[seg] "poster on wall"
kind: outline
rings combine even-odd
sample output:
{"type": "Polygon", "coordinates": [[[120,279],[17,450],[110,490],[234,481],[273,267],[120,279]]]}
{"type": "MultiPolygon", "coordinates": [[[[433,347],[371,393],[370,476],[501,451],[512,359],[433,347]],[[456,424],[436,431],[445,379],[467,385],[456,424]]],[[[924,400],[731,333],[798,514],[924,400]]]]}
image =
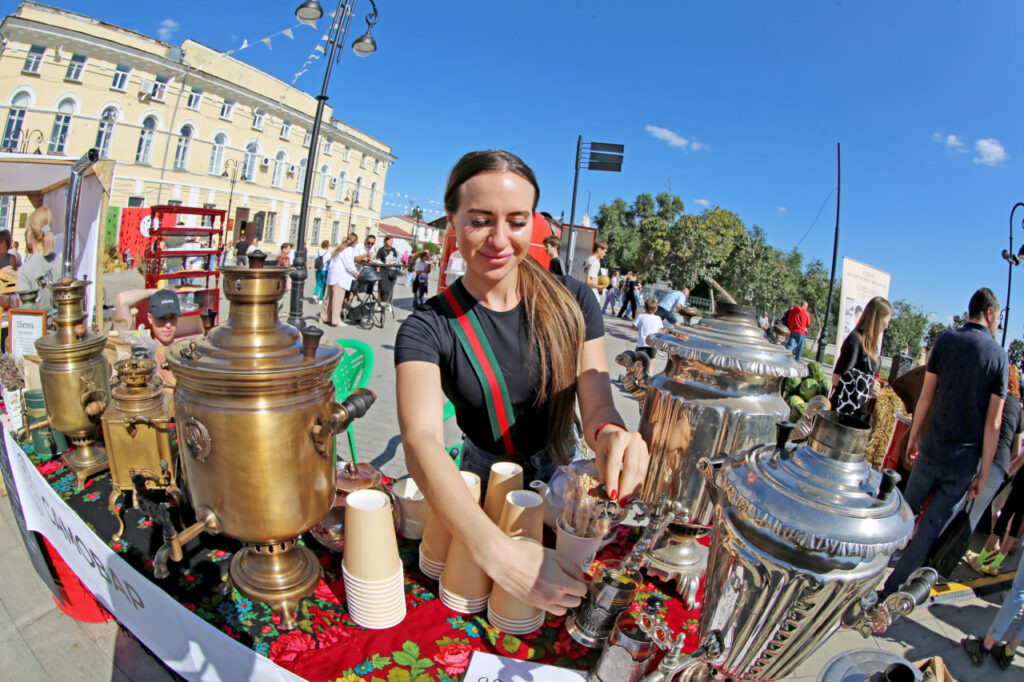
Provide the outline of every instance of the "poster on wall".
{"type": "Polygon", "coordinates": [[[841,346],[846,337],[854,328],[868,302],[875,296],[889,297],[891,274],[844,256],[840,298],[839,331],[837,338],[837,346],[841,346]]]}

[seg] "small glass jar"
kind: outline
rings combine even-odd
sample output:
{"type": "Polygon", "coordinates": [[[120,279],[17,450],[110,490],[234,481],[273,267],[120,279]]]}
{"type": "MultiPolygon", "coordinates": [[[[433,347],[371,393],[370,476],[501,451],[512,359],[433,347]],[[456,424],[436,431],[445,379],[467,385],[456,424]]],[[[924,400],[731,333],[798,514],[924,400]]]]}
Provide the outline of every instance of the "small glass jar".
{"type": "Polygon", "coordinates": [[[597,567],[589,585],[588,593],[579,607],[571,610],[565,622],[567,630],[574,640],[587,647],[599,647],[611,633],[617,617],[633,600],[639,588],[638,575],[622,567],[620,561],[607,561],[597,567]]]}
{"type": "Polygon", "coordinates": [[[589,681],[594,682],[639,682],[646,675],[655,654],[659,650],[659,646],[650,635],[642,630],[637,621],[639,615],[646,612],[653,621],[664,605],[664,601],[657,596],[648,597],[643,612],[632,612],[626,609],[617,618],[609,640],[589,674],[589,681]]]}

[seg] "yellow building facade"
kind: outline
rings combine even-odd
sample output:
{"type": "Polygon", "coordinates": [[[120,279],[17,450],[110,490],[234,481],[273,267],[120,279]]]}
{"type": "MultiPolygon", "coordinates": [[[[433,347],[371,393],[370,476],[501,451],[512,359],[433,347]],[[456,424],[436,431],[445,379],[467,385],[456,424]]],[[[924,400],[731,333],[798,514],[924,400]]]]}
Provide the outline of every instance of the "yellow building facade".
{"type": "MultiPolygon", "coordinates": [[[[95,146],[103,157],[117,161],[110,206],[123,207],[167,204],[228,209],[236,237],[242,220],[255,225],[269,245],[296,239],[316,98],[236,59],[187,39],[180,47],[77,14],[26,1],[0,25],[0,154],[36,153],[77,158],[95,146]]],[[[350,230],[360,235],[377,234],[387,171],[395,159],[388,145],[336,119],[328,105],[324,112],[312,181],[307,242],[314,245],[325,239],[335,244],[350,230]]],[[[0,227],[21,228],[31,205],[8,198],[0,208],[0,227]]]]}

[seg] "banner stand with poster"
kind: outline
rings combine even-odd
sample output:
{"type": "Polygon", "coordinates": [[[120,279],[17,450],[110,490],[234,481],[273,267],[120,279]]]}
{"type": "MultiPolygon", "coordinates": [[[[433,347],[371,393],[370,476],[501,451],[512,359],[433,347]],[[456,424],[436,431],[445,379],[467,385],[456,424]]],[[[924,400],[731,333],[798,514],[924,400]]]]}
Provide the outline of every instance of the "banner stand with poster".
{"type": "Polygon", "coordinates": [[[881,270],[849,258],[844,257],[841,283],[840,306],[836,344],[837,354],[847,336],[856,326],[861,314],[869,301],[876,296],[888,298],[889,294],[891,275],[881,270]]]}

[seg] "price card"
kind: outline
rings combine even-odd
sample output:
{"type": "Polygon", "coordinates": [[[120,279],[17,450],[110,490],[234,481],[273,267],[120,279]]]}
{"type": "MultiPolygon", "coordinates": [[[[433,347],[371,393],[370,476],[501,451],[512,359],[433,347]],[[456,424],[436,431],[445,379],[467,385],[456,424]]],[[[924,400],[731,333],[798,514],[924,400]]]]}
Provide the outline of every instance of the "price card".
{"type": "Polygon", "coordinates": [[[47,312],[43,310],[10,308],[8,312],[8,352],[16,356],[35,355],[35,341],[46,334],[47,312]]]}
{"type": "Polygon", "coordinates": [[[473,654],[462,682],[586,682],[588,678],[585,672],[514,659],[477,651],[473,654]]]}

